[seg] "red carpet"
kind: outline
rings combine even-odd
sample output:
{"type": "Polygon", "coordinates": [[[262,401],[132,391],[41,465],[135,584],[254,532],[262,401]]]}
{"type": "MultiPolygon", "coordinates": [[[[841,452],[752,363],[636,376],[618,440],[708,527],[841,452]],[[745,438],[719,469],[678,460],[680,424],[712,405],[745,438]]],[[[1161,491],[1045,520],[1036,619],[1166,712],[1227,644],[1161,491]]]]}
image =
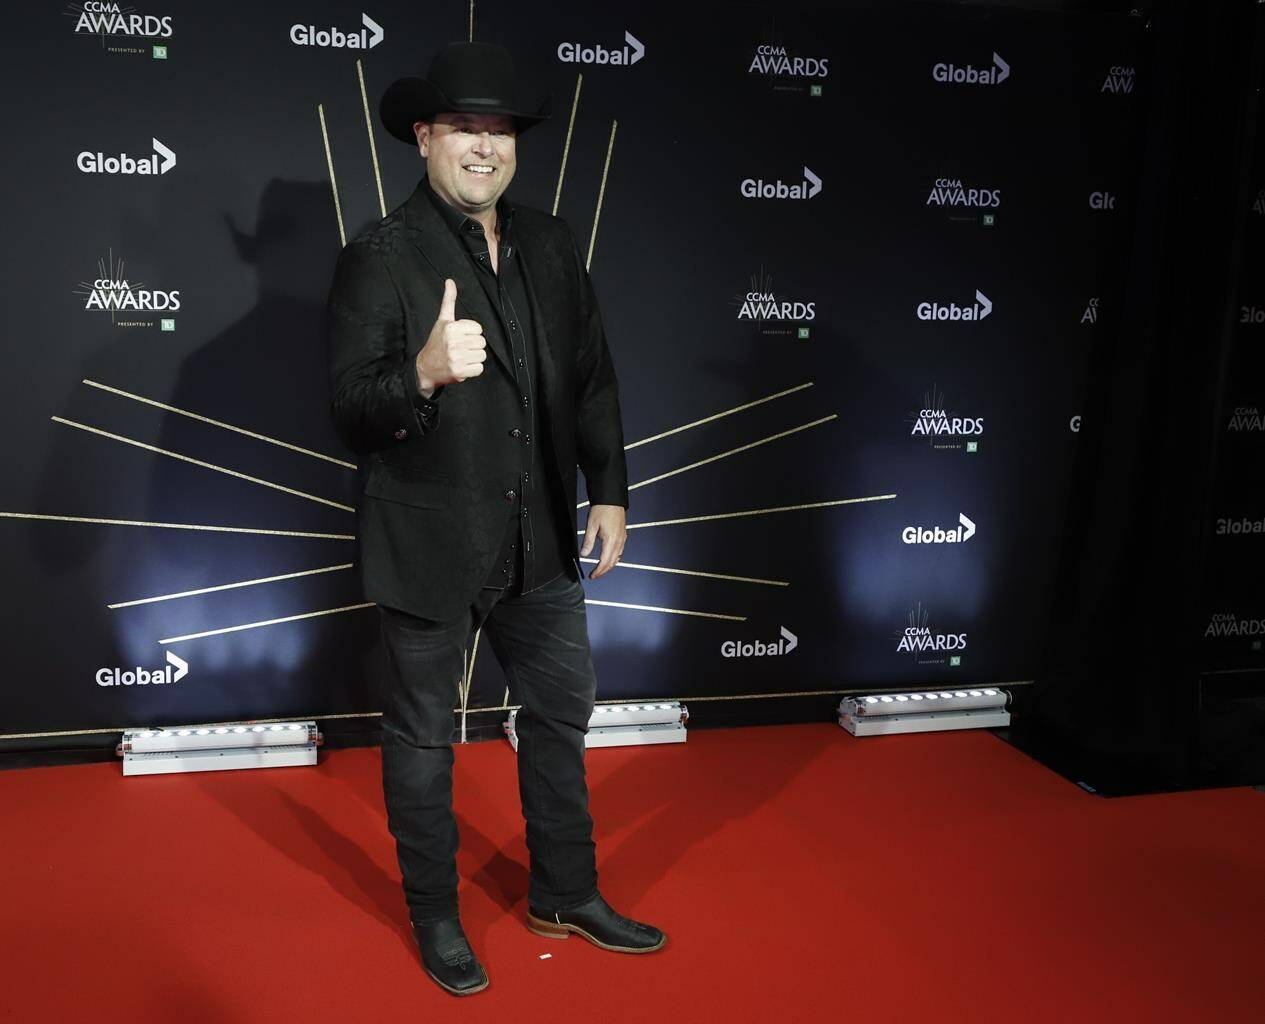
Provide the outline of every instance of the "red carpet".
{"type": "Polygon", "coordinates": [[[832,725],[695,732],[682,747],[593,750],[589,762],[603,891],[618,909],[661,925],[671,936],[663,952],[639,957],[601,952],[576,937],[563,942],[534,937],[521,925],[527,872],[511,750],[499,741],[459,749],[457,795],[462,833],[463,916],[492,981],[487,991],[460,1001],[438,990],[422,973],[412,944],[381,800],[378,750],[323,752],[320,767],[123,779],[117,763],[2,772],[0,1020],[219,1022],[313,1021],[817,1021],[1260,1021],[1265,988],[1259,953],[1265,918],[1260,856],[1265,847],[1265,794],[1238,789],[1106,801],[1086,794],[985,733],[853,739],[832,725]]]}

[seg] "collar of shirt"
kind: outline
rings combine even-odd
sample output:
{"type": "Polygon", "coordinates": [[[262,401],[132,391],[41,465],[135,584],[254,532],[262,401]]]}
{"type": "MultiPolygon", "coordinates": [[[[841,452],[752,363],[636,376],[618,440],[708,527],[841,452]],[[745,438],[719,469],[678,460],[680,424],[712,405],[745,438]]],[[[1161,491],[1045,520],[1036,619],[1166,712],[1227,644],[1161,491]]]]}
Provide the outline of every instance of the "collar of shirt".
{"type": "MultiPolygon", "coordinates": [[[[427,176],[423,180],[424,189],[444,220],[457,237],[465,243],[475,255],[487,253],[486,235],[482,223],[468,216],[450,204],[435,191],[427,176]]],[[[500,250],[503,254],[508,247],[514,211],[513,205],[502,195],[496,205],[497,221],[500,232],[500,250]]]]}

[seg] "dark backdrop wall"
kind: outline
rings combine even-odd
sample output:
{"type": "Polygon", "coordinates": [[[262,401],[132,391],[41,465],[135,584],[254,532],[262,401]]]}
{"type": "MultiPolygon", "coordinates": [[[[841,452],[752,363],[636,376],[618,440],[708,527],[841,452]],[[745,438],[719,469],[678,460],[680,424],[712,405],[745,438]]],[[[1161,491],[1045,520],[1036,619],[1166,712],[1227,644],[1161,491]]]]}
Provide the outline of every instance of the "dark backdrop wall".
{"type": "MultiPolygon", "coordinates": [[[[601,698],[686,697],[761,721],[770,695],[1030,680],[1042,644],[1091,344],[1117,294],[1133,193],[1139,23],[1126,16],[882,4],[829,9],[790,4],[401,3],[205,4],[158,0],[136,8],[105,2],[15,9],[4,50],[10,222],[0,424],[6,439],[0,503],[6,625],[0,731],[12,743],[107,735],[123,726],[296,716],[371,723],[381,669],[375,610],[364,606],[354,571],[355,459],[337,442],[328,417],[321,311],[339,245],[408,197],[424,164],[376,124],[377,98],[396,76],[420,73],[443,42],[470,37],[504,43],[554,103],[554,118],[522,139],[512,197],[564,217],[587,250],[621,384],[632,491],[625,565],[585,587],[601,698]]],[[[490,651],[474,645],[464,722],[482,728],[504,716],[505,681],[490,651]]]]}

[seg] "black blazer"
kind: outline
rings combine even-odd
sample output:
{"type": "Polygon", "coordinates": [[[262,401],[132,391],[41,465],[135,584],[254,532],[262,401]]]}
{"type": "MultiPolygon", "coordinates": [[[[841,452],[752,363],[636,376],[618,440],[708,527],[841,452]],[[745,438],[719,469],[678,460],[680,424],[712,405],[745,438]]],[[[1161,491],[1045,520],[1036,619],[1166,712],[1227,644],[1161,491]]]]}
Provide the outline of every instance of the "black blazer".
{"type": "MultiPolygon", "coordinates": [[[[326,308],[332,415],[340,436],[358,456],[362,496],[358,504],[358,560],[366,599],[428,618],[447,619],[462,613],[491,574],[510,512],[504,492],[519,486],[521,436],[511,436],[513,428],[527,428],[508,344],[465,249],[418,184],[411,198],[340,251],[326,308]],[[454,279],[458,289],[456,315],[482,324],[489,351],[482,375],[445,386],[435,398],[437,415],[425,416],[413,364],[438,315],[445,277],[454,279]]],[[[628,506],[627,474],[616,376],[592,284],[569,227],[561,219],[515,203],[514,235],[523,259],[539,357],[539,382],[542,458],[554,460],[555,473],[545,473],[549,501],[572,537],[571,554],[579,568],[576,534],[576,467],[584,472],[590,502],[628,506]]]]}

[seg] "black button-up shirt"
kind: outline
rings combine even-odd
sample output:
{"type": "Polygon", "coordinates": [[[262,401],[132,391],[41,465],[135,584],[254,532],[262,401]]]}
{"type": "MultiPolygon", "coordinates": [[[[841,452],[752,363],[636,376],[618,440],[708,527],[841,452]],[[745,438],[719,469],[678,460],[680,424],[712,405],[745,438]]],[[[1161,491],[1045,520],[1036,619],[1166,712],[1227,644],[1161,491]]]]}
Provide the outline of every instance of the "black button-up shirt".
{"type": "MultiPolygon", "coordinates": [[[[492,268],[484,226],[448,203],[435,192],[426,178],[426,193],[469,253],[477,275],[498,318],[512,356],[514,374],[520,398],[520,415],[505,425],[506,442],[519,446],[519,471],[517,479],[507,481],[504,496],[509,507],[505,534],[486,587],[509,588],[518,573],[524,594],[556,578],[565,568],[558,516],[549,503],[546,461],[542,454],[542,413],[538,406],[538,350],[525,283],[521,252],[513,239],[513,206],[502,196],[497,205],[499,244],[497,270],[492,268]]],[[[484,325],[485,334],[496,325],[484,325]]]]}

